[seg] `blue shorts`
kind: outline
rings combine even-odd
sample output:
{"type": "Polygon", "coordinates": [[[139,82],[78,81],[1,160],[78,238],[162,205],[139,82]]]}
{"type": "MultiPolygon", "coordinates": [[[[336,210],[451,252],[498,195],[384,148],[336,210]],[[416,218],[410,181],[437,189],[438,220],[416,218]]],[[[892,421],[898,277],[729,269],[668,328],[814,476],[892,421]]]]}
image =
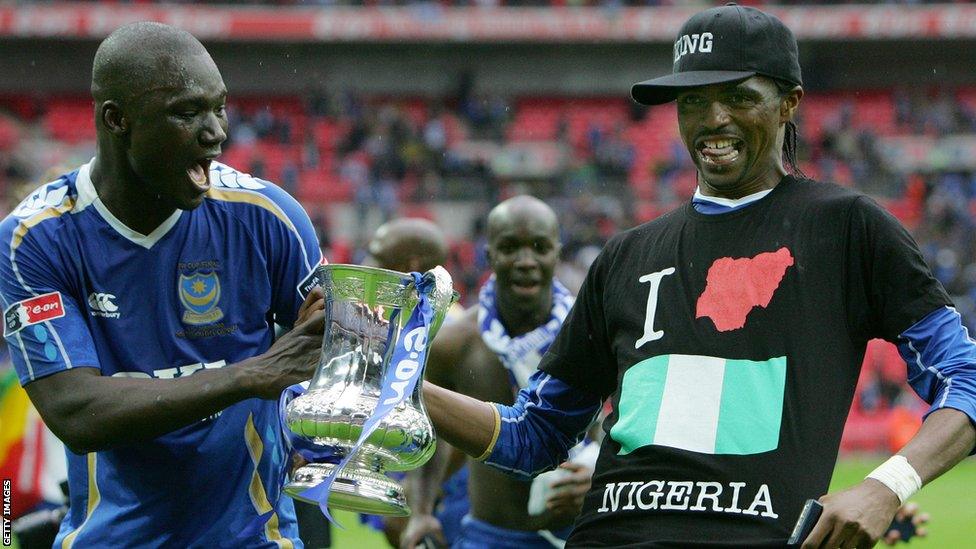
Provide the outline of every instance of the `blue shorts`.
{"type": "MultiPolygon", "coordinates": [[[[460,534],[462,518],[469,512],[470,505],[467,495],[468,467],[464,465],[442,485],[443,496],[439,501],[433,515],[440,521],[443,533],[448,545],[451,546],[460,534]]],[[[359,522],[373,530],[380,532],[386,532],[383,516],[364,514],[360,513],[359,522]]],[[[387,473],[390,477],[401,482],[406,475],[402,473],[387,473]]]]}
{"type": "Polygon", "coordinates": [[[468,514],[470,507],[467,491],[468,469],[466,464],[460,469],[442,485],[443,495],[435,510],[435,516],[440,521],[443,533],[448,545],[452,546],[460,535],[462,518],[468,514]]]}
{"type": "Polygon", "coordinates": [[[463,518],[460,538],[452,545],[452,549],[546,549],[563,548],[571,528],[566,528],[556,532],[546,531],[525,531],[500,528],[468,515],[463,518]]]}

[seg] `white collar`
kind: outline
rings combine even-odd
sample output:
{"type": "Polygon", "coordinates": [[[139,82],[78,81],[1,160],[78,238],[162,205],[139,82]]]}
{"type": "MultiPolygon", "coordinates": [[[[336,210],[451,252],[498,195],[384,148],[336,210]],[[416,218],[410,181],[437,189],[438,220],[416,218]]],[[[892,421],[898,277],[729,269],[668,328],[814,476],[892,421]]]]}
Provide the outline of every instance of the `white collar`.
{"type": "Polygon", "coordinates": [[[148,235],[144,235],[128,227],[110,212],[97,194],[90,176],[91,166],[94,158],[86,164],[80,167],[76,180],[76,186],[78,194],[78,199],[74,207],[73,212],[81,211],[91,204],[107,223],[123,237],[142,247],[149,249],[164,236],[175,226],[183,212],[179,208],[169,217],[148,235]]]}
{"type": "Polygon", "coordinates": [[[719,197],[707,196],[701,193],[700,187],[697,187],[694,195],[694,200],[710,202],[731,208],[736,208],[760,200],[772,191],[772,189],[761,191],[741,197],[737,199],[732,199],[719,197]]]}

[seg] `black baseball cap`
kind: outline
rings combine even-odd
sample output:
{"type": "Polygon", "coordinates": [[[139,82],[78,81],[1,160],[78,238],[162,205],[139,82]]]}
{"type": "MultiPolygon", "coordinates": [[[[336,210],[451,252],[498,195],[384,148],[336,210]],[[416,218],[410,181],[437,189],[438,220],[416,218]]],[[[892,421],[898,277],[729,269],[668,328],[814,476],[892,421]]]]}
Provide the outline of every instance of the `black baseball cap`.
{"type": "Polygon", "coordinates": [[[730,4],[696,13],[682,26],[674,46],[673,74],[633,84],[632,97],[636,102],[647,105],[662,104],[674,100],[681,91],[687,88],[740,81],[756,75],[761,75],[783,80],[798,85],[802,84],[796,39],[791,31],[776,17],[754,8],[730,4]]]}

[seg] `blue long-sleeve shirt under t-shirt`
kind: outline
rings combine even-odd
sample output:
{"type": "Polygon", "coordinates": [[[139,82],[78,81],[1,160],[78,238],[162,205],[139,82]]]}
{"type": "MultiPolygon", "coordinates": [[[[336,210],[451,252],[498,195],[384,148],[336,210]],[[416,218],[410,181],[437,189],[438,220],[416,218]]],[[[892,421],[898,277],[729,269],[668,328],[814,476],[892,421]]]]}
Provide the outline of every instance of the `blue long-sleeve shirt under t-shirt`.
{"type": "MultiPolygon", "coordinates": [[[[607,396],[585,391],[540,370],[530,380],[530,385],[521,391],[512,406],[496,405],[500,423],[498,436],[484,462],[519,478],[529,478],[557,466],[565,460],[569,449],[580,440],[600,409],[602,402],[607,396]]],[[[938,409],[951,408],[964,412],[976,425],[976,344],[971,340],[958,312],[952,307],[942,307],[933,311],[899,335],[896,345],[907,364],[907,379],[914,391],[932,406],[925,416],[938,409]]],[[[696,211],[709,215],[726,213],[742,209],[764,198],[770,191],[764,191],[735,200],[717,199],[703,195],[697,191],[692,203],[696,211]]]]}

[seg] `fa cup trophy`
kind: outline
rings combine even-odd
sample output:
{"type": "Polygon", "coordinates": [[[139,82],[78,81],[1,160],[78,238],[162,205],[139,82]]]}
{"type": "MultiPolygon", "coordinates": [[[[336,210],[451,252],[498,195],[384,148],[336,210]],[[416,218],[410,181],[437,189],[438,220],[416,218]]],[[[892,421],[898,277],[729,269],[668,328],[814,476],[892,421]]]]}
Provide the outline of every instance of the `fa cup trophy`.
{"type": "Polygon", "coordinates": [[[435,436],[423,404],[421,389],[427,349],[456,297],[449,274],[441,266],[420,275],[362,266],[337,264],[320,266],[319,276],[325,295],[325,328],[319,364],[306,392],[287,403],[283,417],[288,428],[305,441],[330,449],[335,462],[310,463],[298,469],[284,490],[290,497],[314,503],[323,503],[325,491],[330,507],[372,514],[402,516],[410,514],[400,485],[384,472],[412,470],[426,462],[435,450],[435,436]]]}

